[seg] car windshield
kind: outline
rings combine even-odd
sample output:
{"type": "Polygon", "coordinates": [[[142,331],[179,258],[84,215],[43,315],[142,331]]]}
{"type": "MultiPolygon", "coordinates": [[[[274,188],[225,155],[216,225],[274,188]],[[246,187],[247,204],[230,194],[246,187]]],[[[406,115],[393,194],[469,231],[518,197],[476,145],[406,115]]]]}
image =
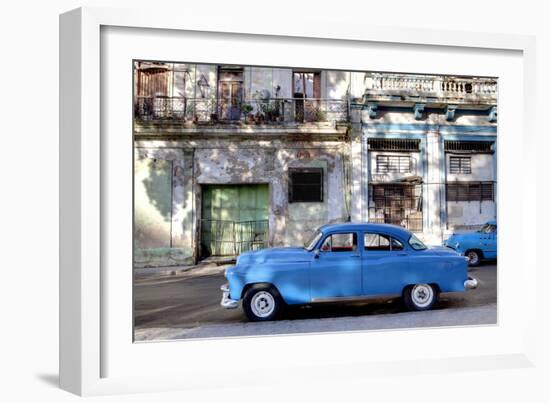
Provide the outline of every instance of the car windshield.
{"type": "Polygon", "coordinates": [[[428,248],[423,244],[423,242],[418,239],[414,234],[412,234],[408,242],[411,247],[416,250],[423,250],[428,248]]]}
{"type": "Polygon", "coordinates": [[[478,232],[483,233],[490,233],[495,232],[496,228],[497,227],[492,224],[487,223],[479,230],[478,231],[478,232]]]}
{"type": "Polygon", "coordinates": [[[313,249],[319,240],[322,235],[322,231],[321,233],[318,229],[309,240],[304,244],[304,248],[309,251],[313,250],[313,249]]]}

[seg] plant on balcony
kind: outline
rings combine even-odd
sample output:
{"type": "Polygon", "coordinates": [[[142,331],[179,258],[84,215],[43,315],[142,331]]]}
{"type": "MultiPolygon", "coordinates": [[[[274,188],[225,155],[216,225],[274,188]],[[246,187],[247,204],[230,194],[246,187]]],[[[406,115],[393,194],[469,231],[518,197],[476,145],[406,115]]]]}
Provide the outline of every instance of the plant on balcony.
{"type": "Polygon", "coordinates": [[[243,104],[241,107],[241,112],[245,114],[246,115],[248,115],[253,109],[252,105],[248,104],[243,104]]]}
{"type": "Polygon", "coordinates": [[[243,118],[249,123],[253,123],[254,119],[254,117],[253,113],[251,113],[253,110],[253,106],[247,103],[243,104],[242,104],[240,108],[243,118]]]}
{"type": "Polygon", "coordinates": [[[326,112],[318,108],[314,110],[313,115],[313,121],[316,122],[323,122],[327,120],[327,117],[326,112]]]}
{"type": "Polygon", "coordinates": [[[270,96],[269,91],[265,89],[261,91],[256,91],[253,97],[256,100],[257,110],[255,118],[257,123],[268,121],[273,121],[278,120],[281,114],[281,105],[280,100],[273,100],[270,96]]]}

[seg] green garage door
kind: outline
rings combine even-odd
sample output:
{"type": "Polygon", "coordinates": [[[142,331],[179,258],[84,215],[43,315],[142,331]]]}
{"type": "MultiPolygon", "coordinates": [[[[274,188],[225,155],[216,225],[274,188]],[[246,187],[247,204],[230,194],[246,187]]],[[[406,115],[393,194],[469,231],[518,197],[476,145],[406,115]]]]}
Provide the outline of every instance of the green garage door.
{"type": "Polygon", "coordinates": [[[245,251],[263,248],[267,246],[268,223],[268,201],[269,189],[267,184],[259,185],[210,185],[202,187],[201,251],[201,257],[237,255],[245,251]]]}

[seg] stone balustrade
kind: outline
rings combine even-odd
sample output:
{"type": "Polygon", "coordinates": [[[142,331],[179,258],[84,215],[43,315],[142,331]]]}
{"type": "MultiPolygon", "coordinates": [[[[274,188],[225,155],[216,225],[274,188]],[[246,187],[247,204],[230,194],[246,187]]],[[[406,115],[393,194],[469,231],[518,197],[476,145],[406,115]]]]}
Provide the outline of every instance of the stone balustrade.
{"type": "Polygon", "coordinates": [[[374,73],[365,73],[365,97],[369,99],[395,95],[415,97],[436,98],[446,101],[451,100],[461,102],[487,103],[490,104],[496,103],[497,93],[497,80],[489,78],[467,78],[446,76],[374,73]]]}

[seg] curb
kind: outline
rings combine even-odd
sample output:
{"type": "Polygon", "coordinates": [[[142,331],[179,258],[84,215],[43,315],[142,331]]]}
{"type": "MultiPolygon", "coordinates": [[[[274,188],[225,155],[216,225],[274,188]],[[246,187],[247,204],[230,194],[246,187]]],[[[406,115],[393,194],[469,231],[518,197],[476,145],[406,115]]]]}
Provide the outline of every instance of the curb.
{"type": "Polygon", "coordinates": [[[176,276],[193,271],[197,270],[198,271],[207,268],[220,266],[218,264],[212,263],[205,263],[201,264],[188,266],[168,266],[164,267],[144,268],[134,268],[134,278],[159,277],[176,276]]]}

